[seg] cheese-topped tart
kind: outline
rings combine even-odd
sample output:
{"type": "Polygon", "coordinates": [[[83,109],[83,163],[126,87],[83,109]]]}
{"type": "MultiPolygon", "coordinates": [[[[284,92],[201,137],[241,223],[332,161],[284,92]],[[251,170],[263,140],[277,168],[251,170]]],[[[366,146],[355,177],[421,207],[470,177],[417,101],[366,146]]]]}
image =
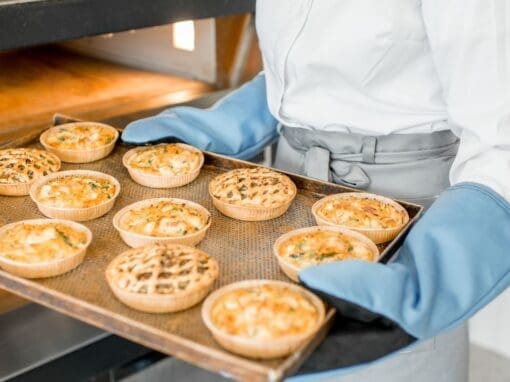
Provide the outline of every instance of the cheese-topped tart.
{"type": "Polygon", "coordinates": [[[176,244],[169,245],[156,245],[132,249],[125,252],[116,257],[108,266],[106,272],[106,278],[113,292],[121,301],[135,309],[150,312],[171,312],[185,309],[201,301],[209,291],[218,275],[218,265],[216,261],[204,252],[192,247],[176,244]]]}
{"type": "Polygon", "coordinates": [[[184,236],[188,234],[194,233],[204,228],[208,221],[207,217],[200,211],[192,207],[188,204],[166,199],[157,201],[141,207],[130,209],[123,217],[120,223],[122,228],[137,233],[146,235],[163,237],[168,236],[174,237],[179,236],[184,236]]]}
{"type": "Polygon", "coordinates": [[[287,288],[270,284],[237,289],[226,293],[216,301],[211,311],[212,323],[219,329],[228,334],[253,339],[274,339],[308,332],[316,326],[319,318],[319,313],[315,305],[303,294],[287,288]]]}
{"type": "Polygon", "coordinates": [[[374,243],[364,236],[356,232],[337,227],[323,227],[312,227],[295,230],[283,235],[275,242],[274,251],[282,269],[291,279],[298,282],[298,276],[299,270],[309,266],[336,261],[351,259],[355,259],[369,261],[377,261],[380,253],[374,243]]]}
{"type": "Polygon", "coordinates": [[[254,168],[236,169],[219,175],[212,180],[209,185],[209,192],[213,198],[215,205],[222,212],[228,216],[244,220],[263,220],[272,218],[283,214],[289,207],[296,194],[296,186],[288,176],[279,173],[266,168],[254,168]]]}
{"type": "Polygon", "coordinates": [[[42,150],[27,148],[17,148],[13,149],[8,149],[0,150],[0,194],[13,195],[24,195],[28,194],[28,190],[31,183],[37,179],[59,170],[61,164],[59,158],[52,154],[42,150]]]}
{"type": "Polygon", "coordinates": [[[85,251],[91,240],[91,233],[85,226],[72,222],[63,220],[33,219],[10,224],[0,229],[0,265],[7,270],[24,277],[48,277],[63,273],[77,266],[83,259],[85,251]]]}
{"type": "Polygon", "coordinates": [[[312,211],[318,223],[323,224],[336,225],[357,230],[365,234],[377,243],[391,240],[409,220],[408,212],[399,204],[388,198],[372,194],[364,193],[345,193],[330,196],[320,200],[313,206],[312,211]]]}
{"type": "Polygon", "coordinates": [[[187,200],[172,198],[155,198],[134,203],[120,210],[113,219],[113,225],[119,232],[123,240],[132,247],[138,247],[158,243],[165,243],[184,244],[193,246],[202,240],[211,223],[211,217],[209,212],[199,204],[187,200]]]}
{"type": "Polygon", "coordinates": [[[61,208],[87,208],[101,204],[113,198],[116,192],[116,186],[107,179],[98,178],[93,176],[87,176],[70,175],[60,177],[50,180],[40,187],[36,195],[38,202],[49,206],[61,208]]]}
{"type": "Polygon", "coordinates": [[[115,141],[117,138],[116,130],[109,126],[97,123],[83,122],[85,123],[73,123],[57,126],[50,129],[45,137],[45,144],[54,148],[72,150],[89,150],[108,145],[115,141]]]}
{"type": "Polygon", "coordinates": [[[199,174],[204,161],[204,157],[201,151],[192,146],[180,143],[173,144],[163,144],[147,147],[141,147],[130,150],[123,156],[123,162],[133,180],[140,184],[148,187],[161,188],[178,187],[192,182],[199,174]]]}
{"type": "Polygon", "coordinates": [[[195,170],[199,167],[201,160],[201,153],[197,150],[182,144],[166,144],[145,148],[137,152],[128,159],[127,164],[133,169],[142,171],[147,173],[159,175],[180,175],[189,173],[195,170]]]}
{"type": "Polygon", "coordinates": [[[120,184],[116,179],[109,175],[100,172],[85,170],[72,170],[60,172],[41,178],[33,184],[30,190],[30,195],[32,199],[37,205],[40,211],[47,217],[68,219],[78,221],[82,221],[94,219],[103,215],[111,209],[120,191],[120,184]]]}
{"type": "Polygon", "coordinates": [[[306,339],[317,330],[324,318],[324,308],[322,302],[315,296],[297,285],[281,282],[262,280],[240,282],[228,285],[213,293],[204,304],[202,314],[205,323],[219,342],[228,349],[241,354],[256,357],[267,358],[279,356],[290,353],[306,339]]]}
{"type": "Polygon", "coordinates": [[[52,127],[41,134],[40,139],[41,144],[49,151],[57,155],[62,161],[72,163],[86,163],[98,160],[108,156],[115,146],[115,143],[119,136],[118,130],[111,126],[94,122],[74,122],[52,127]]]}

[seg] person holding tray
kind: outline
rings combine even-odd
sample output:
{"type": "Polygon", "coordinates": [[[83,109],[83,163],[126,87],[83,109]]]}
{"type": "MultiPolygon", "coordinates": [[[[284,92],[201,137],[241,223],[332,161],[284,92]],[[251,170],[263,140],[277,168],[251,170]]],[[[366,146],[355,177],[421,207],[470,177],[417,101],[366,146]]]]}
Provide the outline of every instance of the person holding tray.
{"type": "Polygon", "coordinates": [[[396,260],[388,264],[348,261],[312,266],[300,272],[300,281],[337,307],[341,321],[292,380],[385,381],[467,381],[468,352],[466,321],[510,285],[510,5],[504,0],[445,0],[367,0],[349,1],[327,0],[258,0],[257,5],[257,27],[265,71],[205,111],[188,107],[174,107],[156,116],[131,123],[121,136],[125,142],[138,144],[174,139],[208,150],[240,158],[250,158],[279,137],[275,168],[431,206],[409,233],[396,260]]]}

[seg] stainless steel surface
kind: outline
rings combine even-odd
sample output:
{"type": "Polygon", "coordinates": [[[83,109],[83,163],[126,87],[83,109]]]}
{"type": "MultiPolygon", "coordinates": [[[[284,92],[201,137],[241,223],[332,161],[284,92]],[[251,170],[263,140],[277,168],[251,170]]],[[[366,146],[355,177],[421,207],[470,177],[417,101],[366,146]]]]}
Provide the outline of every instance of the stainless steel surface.
{"type": "Polygon", "coordinates": [[[41,306],[30,304],[21,308],[10,311],[0,316],[0,347],[1,351],[0,362],[0,381],[4,381],[28,371],[82,347],[102,339],[110,334],[41,306]]]}

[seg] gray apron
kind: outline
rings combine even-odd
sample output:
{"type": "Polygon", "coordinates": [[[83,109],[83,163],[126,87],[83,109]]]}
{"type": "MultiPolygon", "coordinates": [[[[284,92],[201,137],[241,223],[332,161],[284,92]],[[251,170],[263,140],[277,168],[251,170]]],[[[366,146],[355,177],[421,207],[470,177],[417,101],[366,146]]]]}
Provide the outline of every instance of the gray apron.
{"type": "MultiPolygon", "coordinates": [[[[418,203],[428,207],[442,191],[449,187],[449,170],[457,152],[459,141],[457,137],[448,130],[425,134],[393,134],[382,136],[369,136],[358,134],[316,130],[282,126],[274,167],[279,169],[337,183],[396,198],[418,203]]],[[[421,343],[416,346],[350,374],[342,376],[331,376],[325,381],[356,382],[374,381],[381,382],[427,382],[431,381],[460,382],[467,382],[468,356],[468,339],[467,326],[464,325],[421,343]]]]}

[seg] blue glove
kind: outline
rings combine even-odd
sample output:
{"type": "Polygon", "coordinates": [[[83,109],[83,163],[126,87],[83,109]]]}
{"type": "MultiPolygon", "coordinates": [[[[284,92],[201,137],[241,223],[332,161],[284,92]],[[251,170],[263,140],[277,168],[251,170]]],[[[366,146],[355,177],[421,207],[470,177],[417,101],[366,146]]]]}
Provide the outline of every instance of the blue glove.
{"type": "Polygon", "coordinates": [[[319,348],[298,372],[299,376],[291,378],[292,381],[315,381],[322,377],[335,377],[353,372],[406,346],[416,343],[416,339],[425,339],[436,335],[465,321],[510,285],[510,204],[500,196],[488,188],[474,183],[462,183],[445,191],[413,228],[404,242],[396,261],[388,265],[354,261],[330,263],[304,269],[299,276],[302,283],[323,297],[339,311],[335,325],[319,348]],[[355,353],[353,357],[336,356],[343,349],[349,349],[348,354],[355,353]],[[349,315],[369,322],[375,317],[381,318],[368,323],[350,320],[349,315]]]}
{"type": "MultiPolygon", "coordinates": [[[[301,282],[324,297],[343,314],[350,314],[353,310],[364,311],[371,315],[375,313],[388,319],[413,337],[424,339],[434,336],[465,321],[510,285],[510,204],[500,196],[485,186],[473,183],[462,183],[445,191],[425,215],[419,220],[406,239],[395,262],[388,265],[358,261],[335,262],[307,268],[299,274],[301,282]]],[[[331,363],[327,368],[336,367],[331,363]]]]}
{"type": "Polygon", "coordinates": [[[266,98],[266,88],[264,75],[260,74],[243,86],[217,102],[211,108],[203,109],[182,106],[168,109],[156,116],[143,119],[130,123],[122,134],[122,141],[135,145],[165,141],[182,141],[204,150],[218,153],[242,159],[249,159],[256,155],[277,138],[276,121],[269,111],[266,98]]]}

